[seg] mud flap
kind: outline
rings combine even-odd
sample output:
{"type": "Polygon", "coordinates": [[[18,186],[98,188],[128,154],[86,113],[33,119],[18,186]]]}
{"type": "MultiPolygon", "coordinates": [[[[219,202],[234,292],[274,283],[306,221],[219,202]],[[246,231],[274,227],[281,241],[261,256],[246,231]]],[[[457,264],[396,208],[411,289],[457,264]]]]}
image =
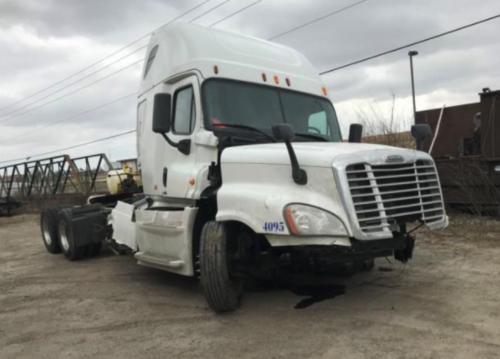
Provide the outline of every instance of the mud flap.
{"type": "Polygon", "coordinates": [[[87,205],[62,209],[61,212],[65,213],[67,217],[71,222],[75,240],[78,247],[83,247],[92,244],[102,243],[108,234],[107,218],[109,210],[98,204],[87,205]]]}

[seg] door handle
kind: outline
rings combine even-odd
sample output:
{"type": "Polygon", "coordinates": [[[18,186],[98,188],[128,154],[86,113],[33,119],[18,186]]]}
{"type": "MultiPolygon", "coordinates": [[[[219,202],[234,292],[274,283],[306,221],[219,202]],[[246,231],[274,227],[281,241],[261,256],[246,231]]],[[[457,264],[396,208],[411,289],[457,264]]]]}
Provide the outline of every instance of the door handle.
{"type": "Polygon", "coordinates": [[[164,167],[163,170],[163,177],[162,175],[163,186],[166,187],[167,185],[168,170],[167,167],[164,167]]]}

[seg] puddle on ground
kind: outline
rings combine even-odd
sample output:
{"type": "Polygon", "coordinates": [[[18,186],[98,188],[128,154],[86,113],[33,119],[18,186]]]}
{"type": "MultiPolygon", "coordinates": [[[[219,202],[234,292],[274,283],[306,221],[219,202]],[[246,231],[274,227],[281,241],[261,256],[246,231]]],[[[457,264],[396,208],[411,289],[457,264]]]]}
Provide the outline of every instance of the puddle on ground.
{"type": "Polygon", "coordinates": [[[298,302],[294,307],[296,309],[304,309],[316,303],[323,301],[327,299],[332,299],[337,296],[345,294],[345,285],[329,284],[331,285],[314,285],[298,286],[290,288],[292,292],[299,296],[307,296],[307,297],[298,302]]]}

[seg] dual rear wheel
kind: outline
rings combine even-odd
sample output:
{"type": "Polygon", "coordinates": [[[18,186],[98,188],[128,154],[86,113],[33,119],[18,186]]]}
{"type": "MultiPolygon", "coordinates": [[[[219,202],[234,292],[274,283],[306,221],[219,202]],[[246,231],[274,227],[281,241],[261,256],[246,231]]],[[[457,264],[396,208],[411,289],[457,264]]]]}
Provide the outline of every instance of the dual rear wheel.
{"type": "Polygon", "coordinates": [[[49,208],[43,210],[41,214],[41,227],[43,242],[48,252],[54,254],[63,253],[68,260],[77,260],[86,257],[93,257],[99,254],[102,246],[101,242],[84,245],[79,245],[75,237],[74,228],[70,215],[68,211],[55,208],[49,208]]]}

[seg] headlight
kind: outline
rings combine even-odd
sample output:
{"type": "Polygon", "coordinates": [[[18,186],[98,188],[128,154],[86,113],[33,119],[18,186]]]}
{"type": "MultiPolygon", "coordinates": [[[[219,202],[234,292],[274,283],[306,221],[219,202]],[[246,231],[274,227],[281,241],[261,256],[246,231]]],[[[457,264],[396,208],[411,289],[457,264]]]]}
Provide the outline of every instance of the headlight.
{"type": "Polygon", "coordinates": [[[343,236],[347,236],[347,232],[345,227],[341,220],[334,215],[324,210],[311,206],[299,204],[291,204],[286,207],[284,212],[286,221],[290,232],[293,235],[322,235],[343,236]]]}

